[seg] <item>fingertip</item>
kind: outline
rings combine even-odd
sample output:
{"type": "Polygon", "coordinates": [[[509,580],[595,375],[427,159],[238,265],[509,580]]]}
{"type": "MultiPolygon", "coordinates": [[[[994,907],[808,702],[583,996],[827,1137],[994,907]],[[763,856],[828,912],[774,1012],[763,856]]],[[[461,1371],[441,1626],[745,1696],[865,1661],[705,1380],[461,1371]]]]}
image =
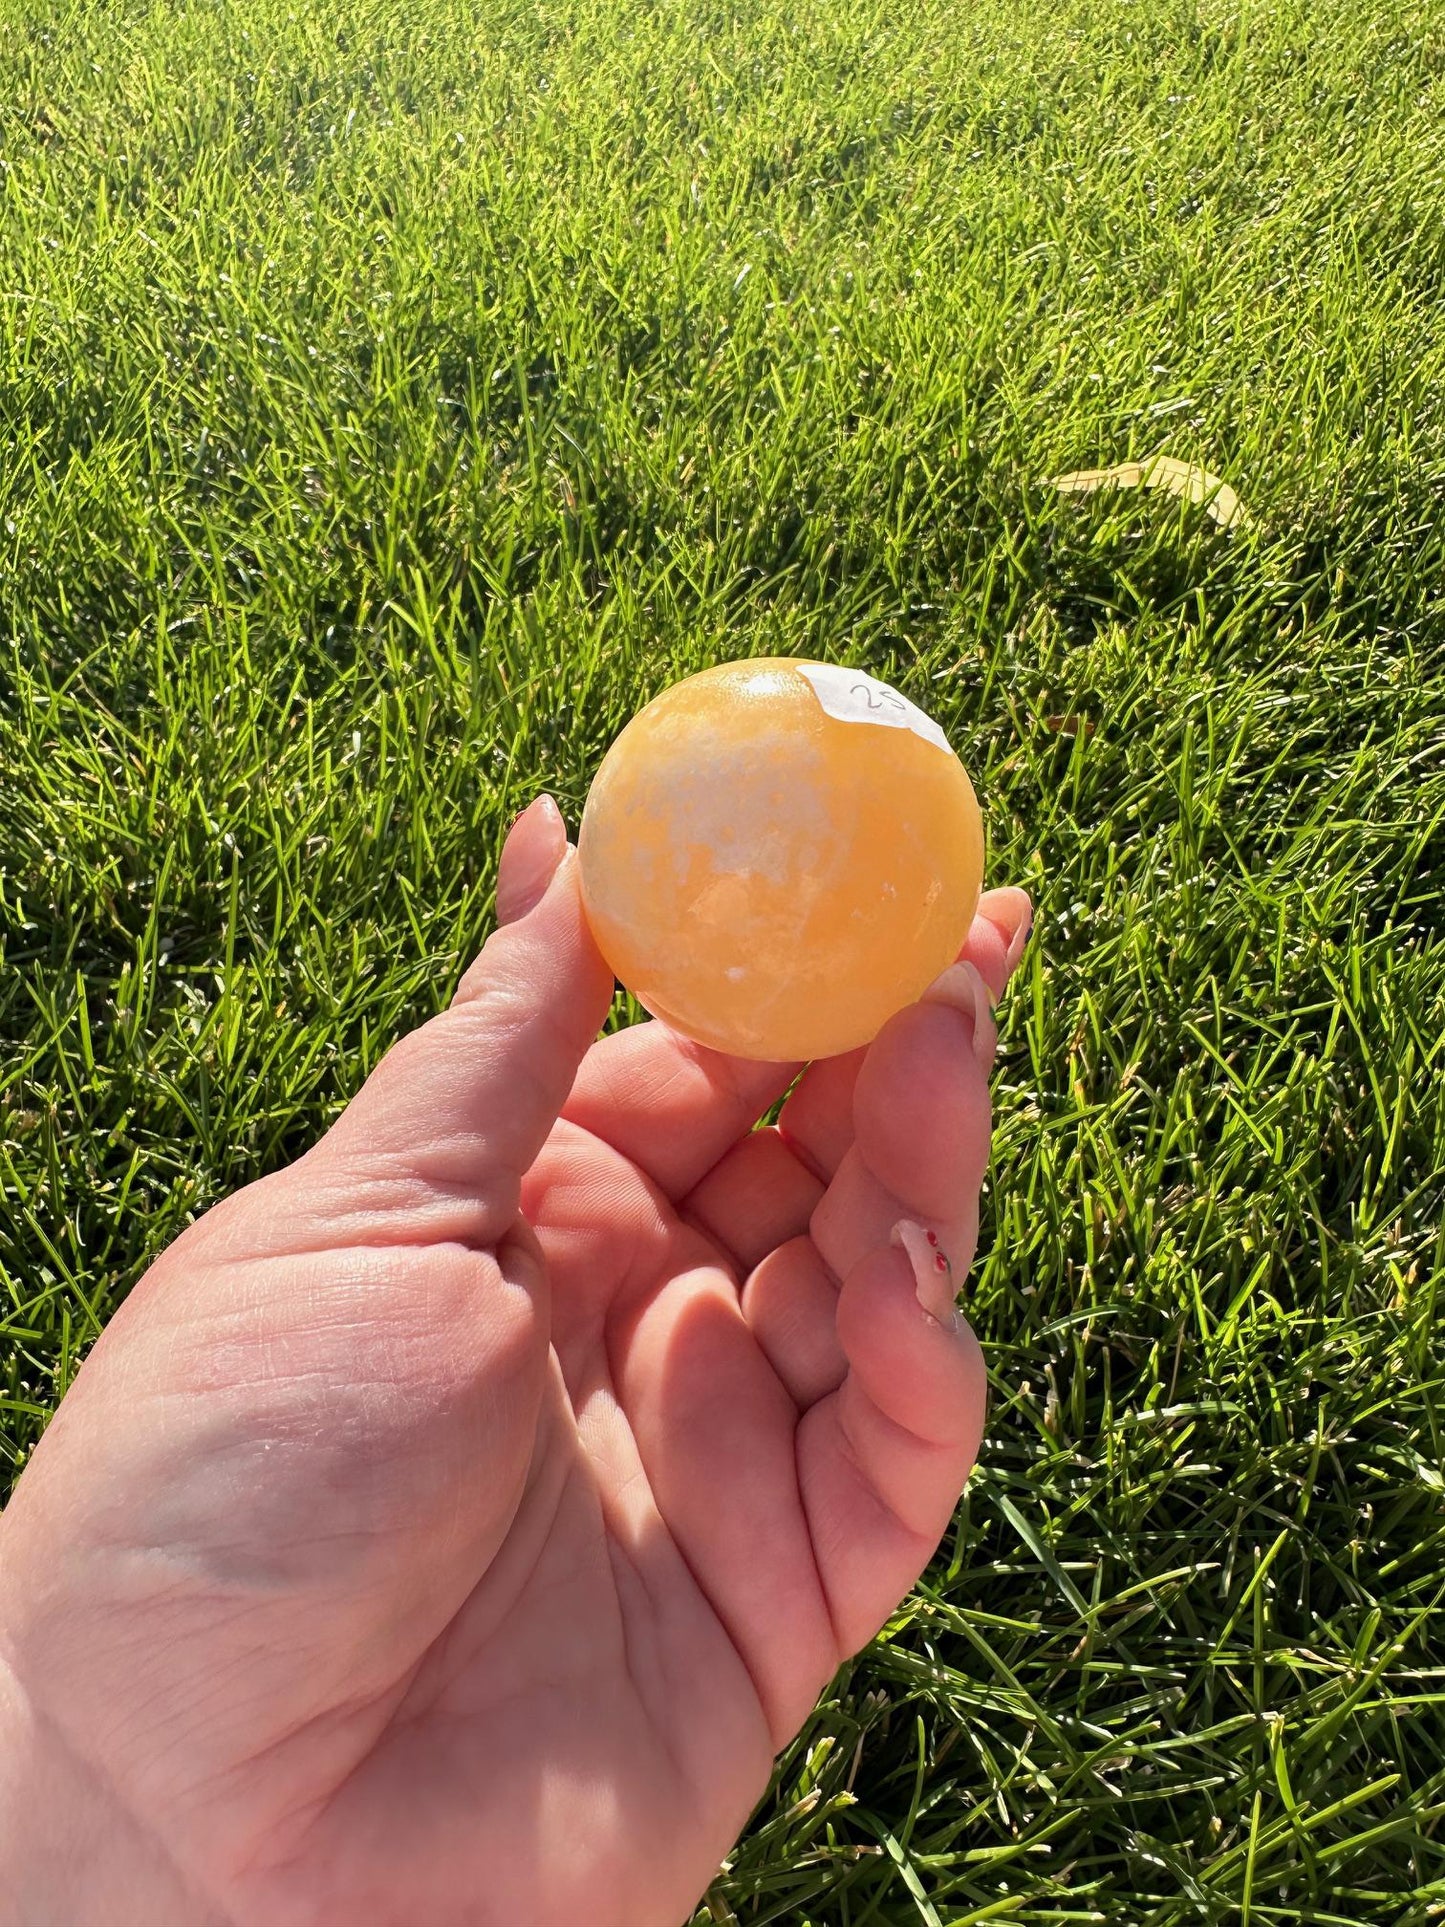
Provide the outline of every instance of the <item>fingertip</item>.
{"type": "MultiPolygon", "coordinates": [[[[499,882],[497,926],[462,977],[452,1001],[454,1007],[468,1005],[489,994],[518,999],[526,1009],[549,1005],[562,1021],[552,1029],[572,1046],[574,1024],[589,1043],[603,1024],[615,979],[598,949],[583,909],[577,851],[566,839],[559,813],[560,849],[553,841],[547,812],[539,811],[540,827],[529,826],[516,843],[505,846],[499,882]]],[[[514,836],[522,831],[531,809],[514,824],[514,836]]]]}
{"type": "Polygon", "coordinates": [[[496,900],[496,921],[499,927],[522,920],[541,901],[567,854],[569,846],[565,824],[556,801],[544,791],[515,819],[505,841],[499,864],[496,900]]]}
{"type": "Polygon", "coordinates": [[[966,958],[948,967],[927,989],[920,1000],[921,1005],[936,1004],[959,1011],[969,1024],[974,1054],[985,1077],[991,1073],[997,1049],[998,1035],[993,1012],[994,997],[980,969],[971,959],[966,958]]]}
{"type": "Polygon", "coordinates": [[[871,1048],[858,1073],[854,1091],[853,1114],[856,1146],[871,1173],[901,1206],[930,1221],[950,1220],[982,1181],[989,1157],[991,1117],[987,1076],[996,1032],[989,1017],[981,1034],[971,1013],[942,999],[915,1004],[891,1019],[871,1048]]]}
{"type": "Polygon", "coordinates": [[[848,1369],[838,1388],[809,1409],[798,1427],[798,1468],[814,1549],[840,1651],[851,1654],[873,1635],[932,1557],[979,1453],[986,1411],[986,1377],[977,1340],[964,1323],[949,1331],[920,1305],[912,1269],[904,1250],[881,1245],[852,1268],[840,1294],[835,1324],[848,1369]]]}
{"type": "Polygon", "coordinates": [[[889,1420],[928,1445],[960,1450],[971,1464],[982,1437],[987,1382],[981,1349],[971,1328],[959,1313],[947,1325],[922,1301],[909,1253],[900,1245],[875,1251],[853,1268],[839,1295],[836,1321],[837,1337],[859,1388],[889,1420]]]}
{"type": "Polygon", "coordinates": [[[1023,955],[1033,923],[1033,908],[1028,892],[1016,886],[1007,886],[985,892],[981,897],[960,959],[970,961],[978,968],[994,998],[999,998],[1023,955]]]}

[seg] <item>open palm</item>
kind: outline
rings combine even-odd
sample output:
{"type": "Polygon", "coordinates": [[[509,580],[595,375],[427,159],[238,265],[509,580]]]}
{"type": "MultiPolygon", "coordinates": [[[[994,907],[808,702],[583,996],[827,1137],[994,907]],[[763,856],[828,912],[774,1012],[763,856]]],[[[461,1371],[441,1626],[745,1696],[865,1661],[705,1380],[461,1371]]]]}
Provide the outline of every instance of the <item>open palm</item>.
{"type": "Polygon", "coordinates": [[[612,988],[580,917],[574,861],[554,809],[523,817],[504,856],[498,929],[447,1013],[397,1046],[329,1135],[298,1163],[225,1201],[175,1244],[136,1289],[81,1372],[0,1526],[0,1653],[45,1727],[115,1804],[156,1870],[152,1918],[250,1923],[676,1927],[694,1904],[828,1677],[885,1619],[933,1553],[979,1443],[985,1378],[973,1336],[949,1316],[954,1278],[971,1256],[988,1141],[989,989],[1000,992],[1028,923],[1021,892],[986,897],[960,968],[863,1052],[811,1066],[790,1092],[778,1128],[753,1129],[800,1069],[727,1060],[651,1024],[594,1043],[612,988]]]}

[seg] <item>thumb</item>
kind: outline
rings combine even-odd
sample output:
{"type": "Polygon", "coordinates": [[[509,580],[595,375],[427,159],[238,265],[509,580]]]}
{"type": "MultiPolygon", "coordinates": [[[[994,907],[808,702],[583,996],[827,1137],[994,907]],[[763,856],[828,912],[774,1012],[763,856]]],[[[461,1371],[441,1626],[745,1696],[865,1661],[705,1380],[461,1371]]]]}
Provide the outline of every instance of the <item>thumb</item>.
{"type": "Polygon", "coordinates": [[[613,980],[594,943],[582,911],[576,858],[555,803],[544,795],[515,822],[502,852],[497,895],[499,925],[465,975],[450,1008],[397,1042],[308,1161],[348,1189],[344,1207],[369,1215],[403,1212],[410,1233],[459,1239],[476,1246],[493,1246],[517,1219],[521,1179],[537,1157],[609,1008],[613,980]]]}

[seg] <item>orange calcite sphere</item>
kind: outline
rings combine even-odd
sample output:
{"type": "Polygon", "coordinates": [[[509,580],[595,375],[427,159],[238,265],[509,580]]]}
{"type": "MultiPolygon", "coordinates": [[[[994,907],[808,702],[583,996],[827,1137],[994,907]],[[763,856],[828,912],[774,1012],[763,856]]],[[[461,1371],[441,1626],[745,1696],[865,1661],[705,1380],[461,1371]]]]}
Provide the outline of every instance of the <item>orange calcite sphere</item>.
{"type": "Polygon", "coordinates": [[[637,715],[612,745],[589,792],[579,837],[583,899],[596,942],[617,976],[645,1008],[693,1040],[742,1057],[780,1061],[836,1055],[869,1042],[892,1014],[917,998],[961,949],[981,890],[985,835],[971,781],[936,725],[895,690],[859,671],[792,658],[743,660],[708,669],[667,689],[637,715]]]}

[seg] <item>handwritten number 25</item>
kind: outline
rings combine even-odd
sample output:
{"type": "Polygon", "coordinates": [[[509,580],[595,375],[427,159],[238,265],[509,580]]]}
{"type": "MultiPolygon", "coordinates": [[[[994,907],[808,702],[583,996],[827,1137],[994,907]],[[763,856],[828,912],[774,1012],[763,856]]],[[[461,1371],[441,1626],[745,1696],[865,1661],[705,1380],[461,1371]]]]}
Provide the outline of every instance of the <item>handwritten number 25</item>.
{"type": "Polygon", "coordinates": [[[907,705],[902,698],[871,683],[861,681],[854,684],[850,693],[856,696],[861,695],[869,709],[876,712],[886,708],[906,713],[907,705]]]}

